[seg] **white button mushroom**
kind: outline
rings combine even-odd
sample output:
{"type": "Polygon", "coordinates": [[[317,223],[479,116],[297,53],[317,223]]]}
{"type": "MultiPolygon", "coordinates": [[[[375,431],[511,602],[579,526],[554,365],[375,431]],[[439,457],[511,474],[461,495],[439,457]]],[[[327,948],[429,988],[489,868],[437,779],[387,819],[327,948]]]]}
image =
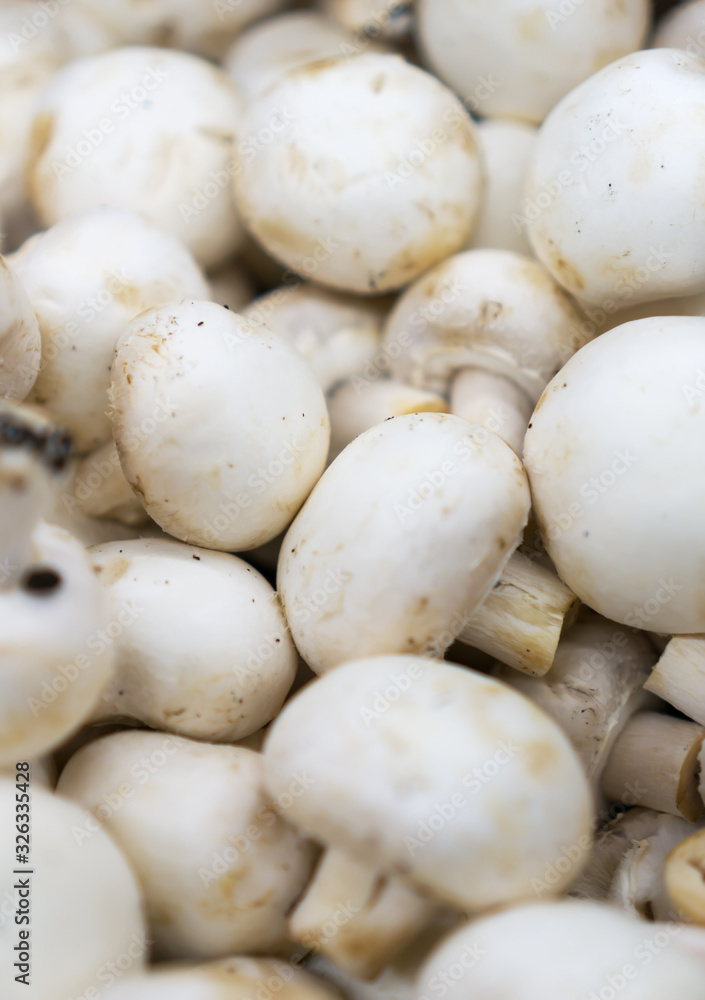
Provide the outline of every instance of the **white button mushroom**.
{"type": "Polygon", "coordinates": [[[242,156],[234,182],[238,207],[245,223],[266,250],[298,274],[334,288],[365,294],[388,291],[409,283],[435,263],[464,246],[475,221],[482,190],[481,166],[473,122],[457,98],[436,79],[396,56],[365,53],[356,57],[324,60],[293,69],[248,104],[242,134],[267,136],[253,156],[242,156]]]}
{"type": "Polygon", "coordinates": [[[149,524],[150,520],[138,497],[133,491],[123,474],[116,446],[112,440],[85,457],[76,470],[75,492],[77,501],[83,513],[92,518],[110,518],[130,526],[139,527],[149,524]]]}
{"type": "Polygon", "coordinates": [[[116,672],[103,694],[92,718],[133,717],[156,729],[219,742],[234,742],[258,730],[276,716],[294,680],[298,658],[272,586],[257,572],[236,556],[187,546],[175,541],[156,539],[136,539],[95,547],[88,552],[124,626],[115,638],[116,672]]]}
{"type": "Polygon", "coordinates": [[[705,427],[702,380],[705,369],[705,319],[698,317],[654,317],[618,326],[581,349],[549,384],[533,414],[525,442],[525,463],[531,486],[534,512],[547,550],[564,582],[588,605],[615,622],[670,634],[705,631],[705,528],[699,514],[705,497],[701,441],[705,427]]]}
{"type": "Polygon", "coordinates": [[[447,1000],[592,1000],[618,996],[624,1000],[661,1000],[665,997],[677,997],[681,1000],[699,1000],[702,996],[703,965],[678,938],[683,929],[673,922],[647,925],[604,904],[576,901],[556,901],[516,907],[467,924],[444,941],[423,968],[417,982],[417,993],[427,997],[438,995],[442,986],[447,1000]]]}
{"type": "MultiPolygon", "coordinates": [[[[383,656],[348,662],[309,685],[287,704],[270,728],[264,751],[267,787],[274,797],[289,787],[293,774],[303,771],[312,778],[308,791],[293,801],[286,815],[338,854],[339,864],[327,867],[327,855],[291,919],[295,929],[300,911],[317,905],[319,922],[330,917],[343,882],[344,864],[376,872],[376,897],[389,891],[401,875],[401,885],[413,886],[462,910],[479,911],[500,903],[533,896],[533,882],[564,850],[566,844],[584,844],[578,861],[563,867],[554,891],[558,892],[574,879],[588,856],[591,797],[582,768],[565,735],[544,712],[506,685],[461,667],[408,656],[383,656]]],[[[344,968],[365,968],[381,944],[373,939],[361,950],[357,914],[320,948],[344,968]]]]}
{"type": "Polygon", "coordinates": [[[323,394],[313,373],[294,347],[215,303],[184,302],[145,312],[130,325],[117,346],[109,394],[114,437],[125,477],[141,498],[149,515],[167,532],[186,542],[218,549],[244,552],[274,538],[288,525],[323,471],[329,443],[329,421],[323,394]]]}
{"type": "MultiPolygon", "coordinates": [[[[124,850],[144,887],[151,934],[159,957],[198,958],[218,957],[238,952],[278,951],[286,944],[286,914],[309,878],[314,856],[314,848],[277,814],[263,787],[263,761],[261,755],[243,748],[199,743],[154,732],[127,731],[105,737],[82,748],[70,759],[60,778],[58,792],[88,807],[124,850]]],[[[288,788],[282,804],[306,792],[307,774],[288,788]]],[[[82,840],[89,840],[94,824],[85,824],[82,840]]]]}
{"type": "Polygon", "coordinates": [[[39,325],[25,289],[8,263],[0,255],[0,397],[20,401],[27,397],[40,370],[41,344],[39,325]]]}
{"type": "Polygon", "coordinates": [[[5,861],[0,870],[0,896],[3,901],[0,922],[0,972],[4,1000],[56,1000],[60,998],[98,995],[118,967],[124,976],[140,973],[150,950],[142,909],[141,892],[131,866],[111,838],[99,828],[87,841],[76,837],[76,832],[94,821],[83,809],[31,783],[28,791],[23,791],[24,770],[17,770],[18,779],[0,776],[0,852],[5,861]],[[20,836],[29,838],[29,864],[12,863],[19,854],[17,845],[26,843],[20,836]],[[31,829],[28,835],[18,834],[18,824],[27,821],[31,829]],[[20,806],[29,803],[29,816],[20,806]]]}
{"type": "Polygon", "coordinates": [[[619,57],[640,48],[646,36],[650,21],[649,0],[593,0],[589,3],[558,4],[553,0],[496,0],[490,5],[477,0],[418,0],[417,39],[426,61],[436,73],[462,95],[471,108],[484,116],[511,117],[539,124],[559,99],[579,83],[619,57]]]}
{"type": "Polygon", "coordinates": [[[209,287],[190,252],[180,242],[129,211],[103,207],[75,214],[30,239],[12,256],[12,266],[26,291],[39,322],[42,340],[42,366],[30,399],[43,405],[71,431],[77,451],[87,451],[110,440],[110,422],[105,413],[110,370],[116,343],[130,320],[145,309],[190,296],[209,298],[209,287]]]}
{"type": "Polygon", "coordinates": [[[414,652],[442,654],[493,586],[518,543],[528,515],[529,501],[524,472],[516,456],[499,438],[457,417],[435,414],[395,417],[360,435],[340,454],[323,476],[284,537],[277,573],[277,586],[295,643],[308,665],[319,674],[353,657],[383,653],[414,652]]]}
{"type": "Polygon", "coordinates": [[[548,116],[539,133],[527,182],[525,208],[530,242],[536,255],[562,286],[588,304],[611,307],[616,303],[633,304],[702,291],[702,276],[705,265],[705,204],[697,195],[701,185],[700,162],[705,153],[705,142],[698,127],[705,94],[705,78],[700,60],[677,50],[658,49],[630,54],[600,71],[567,95],[548,116]]]}
{"type": "Polygon", "coordinates": [[[241,119],[241,101],[228,77],[205,60],[185,53],[150,47],[128,47],[73,61],[54,76],[37,104],[33,130],[34,146],[28,181],[34,207],[43,223],[50,226],[74,212],[105,205],[133,210],[158,227],[181,240],[204,266],[213,266],[229,258],[240,245],[242,231],[229,188],[234,167],[233,146],[241,119]]]}
{"type": "Polygon", "coordinates": [[[583,341],[577,333],[581,320],[571,301],[538,262],[508,251],[486,249],[469,251],[448,258],[406,290],[387,319],[383,344],[390,358],[392,372],[398,379],[442,393],[450,393],[451,412],[491,429],[520,453],[531,409],[552,376],[583,341]]]}

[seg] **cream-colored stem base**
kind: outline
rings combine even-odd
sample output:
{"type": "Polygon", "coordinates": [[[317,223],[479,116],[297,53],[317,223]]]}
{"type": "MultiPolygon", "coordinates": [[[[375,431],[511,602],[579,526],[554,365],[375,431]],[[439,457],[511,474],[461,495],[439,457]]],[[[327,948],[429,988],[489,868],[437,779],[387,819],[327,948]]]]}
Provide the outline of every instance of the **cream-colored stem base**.
{"type": "Polygon", "coordinates": [[[522,389],[507,377],[473,368],[468,368],[461,371],[456,377],[451,388],[450,405],[451,413],[483,426],[496,434],[512,447],[516,454],[521,456],[527,426],[533,410],[533,403],[522,389]]]}
{"type": "Polygon", "coordinates": [[[674,636],[667,645],[645,684],[646,689],[680,710],[683,714],[705,726],[705,635],[692,635],[674,636]]]}

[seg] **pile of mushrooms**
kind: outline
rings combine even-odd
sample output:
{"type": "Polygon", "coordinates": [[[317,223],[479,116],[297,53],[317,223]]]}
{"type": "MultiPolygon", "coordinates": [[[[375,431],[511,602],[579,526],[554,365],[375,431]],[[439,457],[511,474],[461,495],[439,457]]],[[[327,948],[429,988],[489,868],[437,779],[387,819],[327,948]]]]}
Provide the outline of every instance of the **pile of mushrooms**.
{"type": "Polygon", "coordinates": [[[0,997],[35,1000],[697,1000],[705,996],[705,395],[704,0],[660,6],[644,0],[296,0],[6,0],[0,4],[0,721],[0,997]]]}

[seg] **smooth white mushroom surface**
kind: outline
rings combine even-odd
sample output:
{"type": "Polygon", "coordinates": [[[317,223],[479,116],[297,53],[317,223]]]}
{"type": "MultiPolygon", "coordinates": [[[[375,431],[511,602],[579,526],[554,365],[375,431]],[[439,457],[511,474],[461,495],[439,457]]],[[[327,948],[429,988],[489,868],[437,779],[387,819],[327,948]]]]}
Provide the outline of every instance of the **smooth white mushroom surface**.
{"type": "Polygon", "coordinates": [[[393,873],[464,911],[478,911],[501,902],[534,897],[535,886],[559,860],[556,892],[570,884],[587,861],[590,845],[591,796],[578,758],[560,728],[531,701],[500,682],[461,667],[410,656],[384,656],[347,662],[303,689],[285,707],[271,727],[264,748],[266,783],[272,796],[282,795],[296,773],[304,771],[312,777],[309,790],[293,801],[286,816],[319,839],[387,873],[393,873]],[[567,845],[577,845],[569,861],[564,857],[567,845]]]}
{"type": "Polygon", "coordinates": [[[142,500],[148,514],[167,532],[188,543],[229,551],[244,551],[266,543],[286,528],[323,471],[329,444],[329,421],[323,393],[313,372],[298,352],[281,338],[214,303],[186,301],[146,312],[132,322],[118,343],[109,394],[113,433],[125,478],[142,500]]]}
{"type": "Polygon", "coordinates": [[[135,45],[72,61],[52,78],[37,104],[33,127],[33,147],[28,182],[34,208],[44,225],[53,225],[71,213],[103,205],[130,209],[186,244],[203,266],[213,266],[226,260],[239,248],[242,232],[230,190],[231,178],[236,168],[232,146],[241,125],[241,99],[225,74],[203,59],[186,53],[135,45]]]}
{"type": "Polygon", "coordinates": [[[40,371],[41,349],[41,339],[39,326],[25,287],[17,277],[14,262],[12,268],[0,255],[0,396],[13,400],[22,401],[27,397],[40,371]]]}
{"type": "Polygon", "coordinates": [[[244,134],[264,136],[254,154],[242,157],[234,182],[238,209],[246,225],[267,251],[297,274],[333,288],[364,294],[390,291],[406,285],[428,268],[464,245],[475,222],[482,193],[482,170],[473,121],[456,97],[435,78],[396,56],[364,53],[357,57],[321,60],[290,71],[248,104],[242,129],[244,134]]]}
{"type": "Polygon", "coordinates": [[[87,451],[110,440],[110,421],[106,414],[108,386],[115,345],[131,319],[146,309],[186,297],[209,298],[209,286],[192,255],[181,242],[129,210],[99,207],[72,215],[29,240],[12,256],[12,266],[25,289],[40,325],[43,362],[30,399],[42,404],[71,431],[77,451],[87,451]]]}
{"type": "Polygon", "coordinates": [[[526,188],[523,215],[534,253],[564,288],[584,302],[610,311],[642,302],[701,292],[705,258],[705,203],[698,193],[702,182],[700,162],[705,153],[705,139],[699,127],[705,95],[705,78],[699,58],[674,49],[655,49],[631,54],[612,63],[567,94],[548,116],[537,139],[526,188]]]}
{"type": "Polygon", "coordinates": [[[629,1000],[661,1000],[666,996],[677,996],[683,1000],[701,1000],[703,965],[678,940],[683,928],[674,922],[646,924],[625,915],[608,906],[590,902],[562,901],[530,904],[509,909],[467,924],[442,943],[423,968],[416,983],[419,996],[438,997],[442,986],[450,1000],[580,1000],[617,996],[629,1000]]]}
{"type": "Polygon", "coordinates": [[[435,412],[394,417],[361,434],[334,460],[291,525],[282,544],[277,571],[277,588],[296,644],[307,664],[319,674],[353,657],[385,653],[418,652],[442,655],[496,582],[519,541],[530,509],[525,472],[511,449],[494,434],[459,418],[435,412]]]}
{"type": "Polygon", "coordinates": [[[533,507],[545,546],[561,577],[582,601],[609,619],[630,626],[669,634],[705,631],[705,527],[699,513],[705,498],[705,458],[701,446],[705,425],[705,409],[702,404],[705,387],[705,320],[701,317],[653,317],[618,326],[581,349],[550,382],[532,416],[526,437],[524,459],[532,490],[533,507]]]}
{"type": "Polygon", "coordinates": [[[141,890],[131,865],[113,839],[100,829],[81,841],[75,833],[92,820],[84,809],[31,783],[29,792],[22,790],[24,771],[19,769],[20,778],[0,776],[0,849],[7,860],[0,873],[0,974],[3,984],[3,997],[12,1000],[28,997],[39,1000],[98,995],[119,978],[137,976],[149,958],[150,938],[145,923],[141,890]],[[30,864],[15,863],[19,833],[16,824],[26,820],[26,811],[20,807],[31,801],[30,864]]]}
{"type": "Polygon", "coordinates": [[[135,539],[94,547],[88,553],[123,625],[115,639],[116,670],[112,681],[104,691],[92,718],[131,717],[157,729],[220,742],[234,742],[262,728],[277,714],[293,682],[299,660],[276,595],[264,577],[236,556],[192,547],[173,540],[135,539]]]}
{"type": "Polygon", "coordinates": [[[479,0],[417,0],[417,39],[427,65],[458,92],[474,113],[484,116],[517,118],[538,124],[569,90],[619,57],[642,47],[650,22],[650,0],[595,0],[562,4],[547,0],[494,0],[490,5],[479,0]]]}
{"type": "MultiPolygon", "coordinates": [[[[60,778],[58,792],[88,808],[124,851],[135,870],[146,895],[150,935],[161,958],[215,958],[239,952],[276,952],[286,946],[286,913],[309,879],[315,853],[313,846],[305,840],[275,811],[279,803],[270,801],[263,784],[263,760],[260,754],[244,748],[200,743],[156,732],[124,731],[98,740],[80,749],[69,761],[60,778]]],[[[300,775],[280,804],[305,792],[307,777],[300,775]]],[[[84,824],[86,838],[96,823],[84,824]]]]}

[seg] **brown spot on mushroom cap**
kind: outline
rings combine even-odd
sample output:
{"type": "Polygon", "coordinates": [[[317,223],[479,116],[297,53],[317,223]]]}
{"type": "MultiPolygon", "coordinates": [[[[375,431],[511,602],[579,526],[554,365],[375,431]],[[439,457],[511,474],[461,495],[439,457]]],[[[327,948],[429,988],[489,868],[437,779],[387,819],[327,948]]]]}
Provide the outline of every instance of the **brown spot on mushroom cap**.
{"type": "Polygon", "coordinates": [[[585,289],[585,283],[582,276],[576,267],[564,258],[560,250],[552,240],[548,240],[548,265],[557,273],[559,281],[572,292],[579,292],[585,289]]]}

